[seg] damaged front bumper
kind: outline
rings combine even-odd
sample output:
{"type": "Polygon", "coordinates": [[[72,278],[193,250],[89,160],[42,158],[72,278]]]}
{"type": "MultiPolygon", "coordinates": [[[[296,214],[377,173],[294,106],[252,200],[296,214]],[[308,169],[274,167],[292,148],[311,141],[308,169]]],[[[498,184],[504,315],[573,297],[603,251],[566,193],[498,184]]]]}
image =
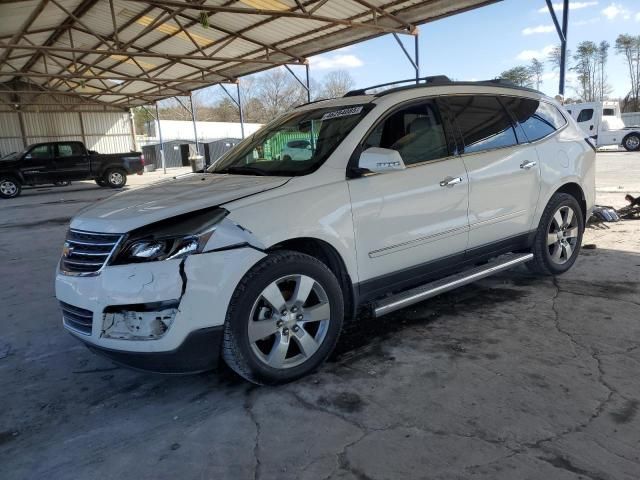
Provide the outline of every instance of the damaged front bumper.
{"type": "Polygon", "coordinates": [[[70,276],[58,271],[56,278],[56,296],[61,303],[64,327],[91,349],[108,356],[117,362],[136,368],[167,373],[182,373],[202,371],[215,367],[220,355],[223,327],[229,302],[237,285],[246,272],[266,254],[252,248],[237,248],[229,250],[192,255],[181,260],[171,260],[105,267],[97,276],[70,276]]]}

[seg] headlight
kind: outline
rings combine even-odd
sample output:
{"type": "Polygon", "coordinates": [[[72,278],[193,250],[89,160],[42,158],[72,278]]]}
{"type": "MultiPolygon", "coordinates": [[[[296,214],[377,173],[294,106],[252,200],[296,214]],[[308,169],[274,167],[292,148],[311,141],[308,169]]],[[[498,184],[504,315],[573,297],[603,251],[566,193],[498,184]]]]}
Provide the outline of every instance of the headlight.
{"type": "Polygon", "coordinates": [[[217,224],[229,213],[225,209],[214,208],[183,215],[152,224],[133,231],[128,235],[122,247],[111,261],[111,265],[117,265],[176,259],[180,259],[195,253],[201,253],[208,241],[214,233],[217,224]]]}

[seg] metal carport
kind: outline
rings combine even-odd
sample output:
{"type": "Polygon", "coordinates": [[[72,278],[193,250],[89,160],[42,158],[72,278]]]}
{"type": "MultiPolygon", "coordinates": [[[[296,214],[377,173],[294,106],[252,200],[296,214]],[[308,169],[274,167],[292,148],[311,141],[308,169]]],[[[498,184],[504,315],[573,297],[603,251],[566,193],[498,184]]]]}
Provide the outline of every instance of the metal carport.
{"type": "MultiPolygon", "coordinates": [[[[392,32],[419,76],[417,25],[500,1],[500,0],[197,0],[190,1],[128,0],[8,0],[0,4],[0,102],[6,110],[16,112],[53,103],[67,103],[56,99],[70,97],[84,108],[94,107],[124,110],[134,106],[151,104],[168,97],[189,96],[192,90],[215,84],[235,84],[238,90],[235,94],[225,89],[241,110],[239,77],[284,64],[308,90],[308,57],[392,32]],[[400,41],[400,34],[416,37],[413,56],[400,41]],[[306,82],[294,73],[294,66],[302,66],[306,71],[306,82]]],[[[568,7],[564,9],[563,29],[556,19],[551,1],[546,0],[565,46],[568,7]]]]}

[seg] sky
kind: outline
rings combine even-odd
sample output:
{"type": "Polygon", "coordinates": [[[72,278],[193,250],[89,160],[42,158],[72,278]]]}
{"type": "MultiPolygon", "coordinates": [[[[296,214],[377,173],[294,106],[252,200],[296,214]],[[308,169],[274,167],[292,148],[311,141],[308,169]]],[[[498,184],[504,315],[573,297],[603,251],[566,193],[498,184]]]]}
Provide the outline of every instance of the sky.
{"type": "MultiPolygon", "coordinates": [[[[533,57],[546,62],[547,53],[559,40],[544,0],[505,0],[501,2],[419,26],[419,41],[421,76],[444,74],[455,80],[481,80],[495,78],[502,72],[517,65],[528,65],[533,57]]],[[[611,45],[607,70],[608,82],[612,88],[612,97],[624,97],[631,87],[624,58],[616,53],[613,48],[617,36],[622,33],[640,35],[640,0],[601,1],[571,1],[569,11],[568,48],[573,51],[578,43],[585,40],[599,42],[606,39],[611,45]]],[[[353,78],[358,88],[413,77],[415,71],[391,35],[381,37],[325,54],[310,58],[312,78],[319,82],[327,72],[338,69],[347,70],[353,78]]],[[[558,74],[545,62],[546,70],[541,90],[552,97],[558,90],[558,74]]],[[[572,72],[568,72],[567,98],[575,92],[570,87],[575,77],[572,72]]],[[[413,38],[407,35],[404,40],[409,51],[413,53],[413,38]]],[[[555,7],[561,21],[562,2],[555,7]]]]}

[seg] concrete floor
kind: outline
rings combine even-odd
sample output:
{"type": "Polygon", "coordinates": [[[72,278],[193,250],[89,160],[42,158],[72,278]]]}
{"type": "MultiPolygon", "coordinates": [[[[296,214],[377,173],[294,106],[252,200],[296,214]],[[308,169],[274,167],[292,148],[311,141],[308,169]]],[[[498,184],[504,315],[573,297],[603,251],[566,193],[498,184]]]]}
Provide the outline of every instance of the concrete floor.
{"type": "MultiPolygon", "coordinates": [[[[560,278],[533,278],[522,268],[399,312],[379,322],[363,324],[342,339],[337,355],[321,371],[292,385],[262,389],[243,382],[227,370],[190,377],[170,377],[139,373],[118,367],[91,353],[63,330],[53,290],[54,271],[70,216],[91,202],[113,192],[87,183],[28,192],[16,200],[0,202],[1,256],[0,297],[4,311],[0,341],[0,477],[4,479],[251,479],[546,479],[639,479],[640,469],[640,222],[630,221],[587,232],[584,242],[597,248],[585,250],[572,270],[560,278]]],[[[600,203],[624,204],[624,193],[640,194],[640,154],[611,153],[598,155],[600,203]]],[[[134,179],[140,184],[150,177],[134,179]]]]}

